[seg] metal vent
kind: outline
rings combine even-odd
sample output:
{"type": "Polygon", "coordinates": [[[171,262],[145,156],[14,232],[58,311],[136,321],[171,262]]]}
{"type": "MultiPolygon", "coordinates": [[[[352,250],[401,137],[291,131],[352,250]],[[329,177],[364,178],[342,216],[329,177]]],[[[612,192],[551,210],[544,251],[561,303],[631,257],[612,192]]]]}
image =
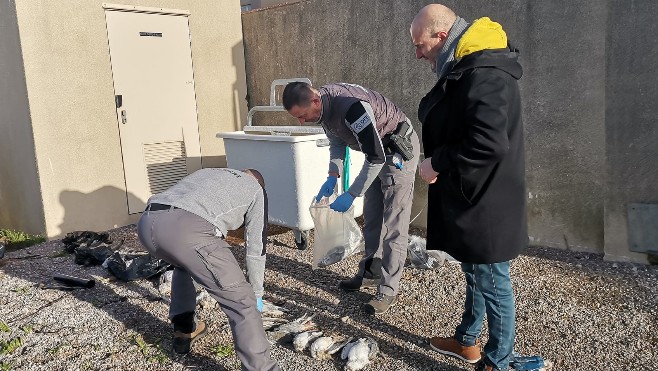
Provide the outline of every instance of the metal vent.
{"type": "Polygon", "coordinates": [[[187,175],[186,156],[184,142],[180,141],[173,142],[151,143],[143,145],[144,160],[146,165],[150,194],[160,193],[172,186],[187,175]]]}
{"type": "Polygon", "coordinates": [[[627,218],[628,227],[628,236],[630,251],[641,252],[647,252],[658,253],[658,204],[647,204],[631,203],[627,205],[628,219],[627,218]]]}

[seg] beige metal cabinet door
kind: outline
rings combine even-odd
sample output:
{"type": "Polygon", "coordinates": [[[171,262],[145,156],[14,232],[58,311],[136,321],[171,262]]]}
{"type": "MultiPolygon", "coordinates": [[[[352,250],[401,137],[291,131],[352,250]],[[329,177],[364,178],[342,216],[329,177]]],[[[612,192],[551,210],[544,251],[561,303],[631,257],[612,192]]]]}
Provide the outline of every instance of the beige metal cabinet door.
{"type": "Polygon", "coordinates": [[[128,199],[129,214],[143,211],[147,200],[153,194],[165,190],[186,175],[201,168],[201,160],[188,19],[186,15],[149,13],[111,9],[105,11],[118,121],[128,199]]]}

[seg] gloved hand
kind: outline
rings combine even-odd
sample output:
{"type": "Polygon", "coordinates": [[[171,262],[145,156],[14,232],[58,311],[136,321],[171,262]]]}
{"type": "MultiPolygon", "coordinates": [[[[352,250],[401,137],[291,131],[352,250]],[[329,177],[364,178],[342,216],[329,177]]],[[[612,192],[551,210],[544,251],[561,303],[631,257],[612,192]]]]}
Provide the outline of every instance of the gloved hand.
{"type": "Polygon", "coordinates": [[[327,197],[332,195],[337,182],[337,177],[333,176],[329,176],[325,182],[322,186],[317,196],[316,197],[316,202],[319,202],[323,197],[327,197]]]}
{"type": "Polygon", "coordinates": [[[258,297],[256,298],[256,302],[257,310],[260,312],[264,311],[263,310],[263,301],[262,297],[258,297]]]}
{"type": "Polygon", "coordinates": [[[338,212],[344,212],[348,210],[352,204],[355,198],[355,197],[350,194],[349,192],[345,192],[339,196],[338,197],[331,205],[330,203],[330,208],[338,212]]]}

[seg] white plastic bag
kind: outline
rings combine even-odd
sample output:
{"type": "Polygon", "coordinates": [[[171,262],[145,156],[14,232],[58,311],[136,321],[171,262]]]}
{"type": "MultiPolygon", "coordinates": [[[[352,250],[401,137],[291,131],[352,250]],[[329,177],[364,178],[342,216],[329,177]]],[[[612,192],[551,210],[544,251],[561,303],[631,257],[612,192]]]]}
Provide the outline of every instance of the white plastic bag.
{"type": "Polygon", "coordinates": [[[436,269],[442,266],[448,256],[445,252],[437,250],[426,250],[426,240],[420,236],[409,236],[408,252],[409,266],[414,268],[427,269],[436,269]]]}
{"type": "Polygon", "coordinates": [[[354,210],[353,206],[344,213],[338,212],[331,210],[329,206],[337,197],[334,193],[332,196],[323,198],[318,202],[313,198],[310,208],[310,213],[315,225],[313,253],[313,269],[330,265],[343,260],[355,253],[364,249],[364,240],[362,232],[354,218],[354,210]]]}

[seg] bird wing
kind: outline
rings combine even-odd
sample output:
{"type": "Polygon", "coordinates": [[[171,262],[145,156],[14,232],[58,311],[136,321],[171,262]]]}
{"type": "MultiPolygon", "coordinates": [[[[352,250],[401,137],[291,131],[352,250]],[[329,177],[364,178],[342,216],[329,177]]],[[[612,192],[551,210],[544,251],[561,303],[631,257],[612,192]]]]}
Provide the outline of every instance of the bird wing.
{"type": "Polygon", "coordinates": [[[327,353],[332,355],[338,352],[339,351],[353,340],[353,336],[346,339],[347,340],[337,342],[332,345],[327,351],[327,353]]]}
{"type": "Polygon", "coordinates": [[[346,359],[348,358],[348,355],[351,349],[357,342],[353,342],[345,345],[341,353],[341,359],[345,360],[346,359]]]}

